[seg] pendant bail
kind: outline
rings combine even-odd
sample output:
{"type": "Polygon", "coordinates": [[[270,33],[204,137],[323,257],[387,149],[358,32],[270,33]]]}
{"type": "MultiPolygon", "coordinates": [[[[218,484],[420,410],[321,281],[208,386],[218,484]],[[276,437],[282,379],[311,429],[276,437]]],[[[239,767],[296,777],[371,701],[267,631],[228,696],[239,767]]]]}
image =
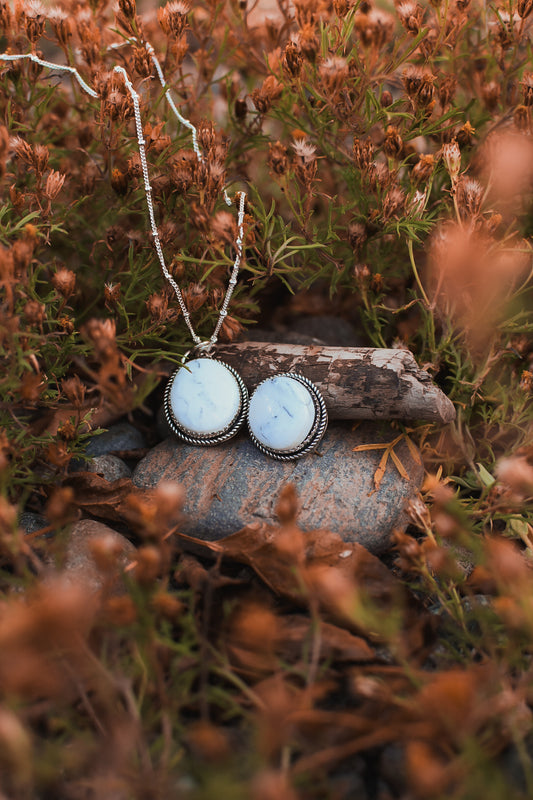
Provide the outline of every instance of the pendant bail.
{"type": "Polygon", "coordinates": [[[189,360],[191,355],[194,357],[212,358],[212,350],[215,344],[209,340],[203,340],[185,352],[181,359],[181,364],[185,364],[189,360]]]}
{"type": "Polygon", "coordinates": [[[199,355],[206,356],[210,356],[212,350],[215,345],[214,341],[208,340],[202,340],[193,350],[199,355]]]}

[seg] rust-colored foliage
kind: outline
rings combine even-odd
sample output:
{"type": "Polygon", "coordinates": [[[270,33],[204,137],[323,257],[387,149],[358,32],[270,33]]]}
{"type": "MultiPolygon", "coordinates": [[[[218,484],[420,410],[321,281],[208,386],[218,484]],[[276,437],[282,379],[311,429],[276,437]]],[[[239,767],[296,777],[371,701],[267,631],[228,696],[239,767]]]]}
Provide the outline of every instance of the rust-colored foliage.
{"type": "MultiPolygon", "coordinates": [[[[60,0],[59,4],[0,0],[1,50],[73,66],[98,95],[92,98],[71,75],[28,59],[0,61],[0,747],[0,796],[15,800],[103,798],[306,800],[532,797],[533,475],[533,328],[531,321],[533,154],[532,0],[490,4],[475,0],[381,3],[370,0],[299,0],[262,3],[171,0],[156,10],[131,0],[60,0]],[[181,309],[160,271],[145,207],[144,179],[131,96],[113,67],[124,66],[138,95],[155,219],[164,256],[200,337],[210,337],[224,301],[238,233],[235,199],[246,189],[242,269],[219,338],[231,343],[257,320],[275,336],[308,317],[340,317],[363,346],[408,348],[456,404],[457,422],[442,429],[398,426],[385,443],[353,448],[382,450],[373,485],[378,490],[388,469],[402,482],[410,477],[395,448],[404,439],[413,459],[429,469],[423,487],[405,508],[410,526],[391,533],[391,550],[379,558],[328,530],[303,530],[298,523],[298,490],[289,484],[276,499],[279,526],[252,525],[220,541],[207,542],[181,533],[183,488],[170,482],[142,491],[133,482],[75,468],[93,431],[126,416],[154,446],[162,379],[190,346],[181,309]],[[174,122],[152,67],[152,45],[178,108],[196,126],[202,159],[195,154],[190,128],[174,122]],[[72,570],[73,538],[97,522],[100,528],[82,542],[86,560],[72,570]]],[[[145,454],[139,449],[117,453],[132,465],[145,454]]]]}

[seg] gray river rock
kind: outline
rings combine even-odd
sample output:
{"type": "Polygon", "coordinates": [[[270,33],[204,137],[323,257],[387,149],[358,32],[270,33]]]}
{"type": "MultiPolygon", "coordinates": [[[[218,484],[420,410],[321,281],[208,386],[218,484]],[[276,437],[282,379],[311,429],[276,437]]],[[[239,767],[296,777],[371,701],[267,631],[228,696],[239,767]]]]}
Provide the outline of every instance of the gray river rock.
{"type": "Polygon", "coordinates": [[[407,521],[404,507],[420,485],[423,477],[423,467],[415,459],[403,440],[394,449],[410,479],[402,477],[390,457],[378,491],[374,491],[374,477],[383,453],[383,448],[353,453],[353,448],[359,445],[393,441],[399,431],[385,423],[361,423],[353,431],[350,423],[331,423],[317,451],[292,462],[280,462],[263,455],[243,432],[226,444],[207,448],[190,446],[170,437],[151,450],[135,469],[132,479],[135,485],[146,488],[155,487],[162,480],[178,481],[184,488],[186,497],[182,532],[207,540],[216,541],[252,523],[276,523],[275,507],[281,488],[290,481],[297,489],[300,506],[298,522],[303,530],[324,528],[337,532],[346,542],[358,542],[374,553],[382,553],[390,547],[394,529],[404,529],[407,521]]]}

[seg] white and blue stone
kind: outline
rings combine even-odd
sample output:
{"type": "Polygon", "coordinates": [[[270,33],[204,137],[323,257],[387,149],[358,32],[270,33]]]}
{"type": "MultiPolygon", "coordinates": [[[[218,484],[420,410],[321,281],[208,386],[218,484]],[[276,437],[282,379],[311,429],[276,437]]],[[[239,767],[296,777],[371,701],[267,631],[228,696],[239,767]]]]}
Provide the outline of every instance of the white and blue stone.
{"type": "Polygon", "coordinates": [[[263,381],[256,389],[251,397],[248,415],[248,424],[251,433],[261,445],[270,450],[281,453],[295,452],[307,440],[315,425],[316,410],[312,392],[296,378],[288,375],[278,375],[263,381]]]}
{"type": "Polygon", "coordinates": [[[242,403],[241,391],[237,379],[224,363],[209,358],[197,358],[187,362],[175,375],[168,396],[169,405],[176,424],[187,433],[196,437],[209,437],[222,433],[232,426],[239,414],[242,403]]]}

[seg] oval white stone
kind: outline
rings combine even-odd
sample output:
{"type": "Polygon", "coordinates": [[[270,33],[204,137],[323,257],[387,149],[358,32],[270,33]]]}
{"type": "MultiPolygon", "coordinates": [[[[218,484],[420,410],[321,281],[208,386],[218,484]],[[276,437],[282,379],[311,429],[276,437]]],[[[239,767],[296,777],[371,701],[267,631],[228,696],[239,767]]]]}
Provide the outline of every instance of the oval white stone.
{"type": "Polygon", "coordinates": [[[218,361],[207,358],[198,358],[187,362],[186,367],[180,368],[173,381],[169,398],[171,408],[177,423],[187,431],[198,436],[208,436],[223,432],[231,425],[238,415],[241,405],[241,394],[237,380],[225,365],[218,361]]]}
{"type": "Polygon", "coordinates": [[[313,427],[315,419],[315,407],[311,393],[304,385],[294,378],[280,374],[268,379],[259,385],[254,392],[250,401],[249,416],[249,428],[261,444],[275,451],[288,451],[298,448],[305,440],[313,427]]]}

